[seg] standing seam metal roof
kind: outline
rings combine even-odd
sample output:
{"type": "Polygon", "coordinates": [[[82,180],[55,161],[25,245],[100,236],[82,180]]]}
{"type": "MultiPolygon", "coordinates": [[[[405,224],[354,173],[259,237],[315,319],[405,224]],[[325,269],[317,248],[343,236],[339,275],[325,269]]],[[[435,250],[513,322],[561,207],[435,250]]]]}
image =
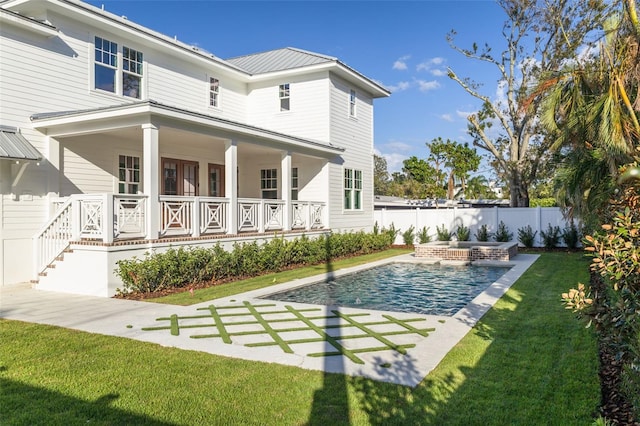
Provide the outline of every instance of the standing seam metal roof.
{"type": "Polygon", "coordinates": [[[226,61],[252,74],[259,74],[287,70],[324,63],[337,62],[337,58],[327,56],[294,48],[289,47],[227,59],[226,61]]]}

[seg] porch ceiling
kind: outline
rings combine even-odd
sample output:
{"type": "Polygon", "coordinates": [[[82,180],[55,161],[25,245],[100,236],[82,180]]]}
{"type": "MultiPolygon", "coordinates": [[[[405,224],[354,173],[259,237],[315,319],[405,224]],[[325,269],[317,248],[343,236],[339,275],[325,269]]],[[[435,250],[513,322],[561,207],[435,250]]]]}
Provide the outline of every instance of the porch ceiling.
{"type": "Polygon", "coordinates": [[[199,113],[168,106],[152,101],[141,101],[129,104],[88,110],[70,111],[37,114],[30,116],[35,128],[51,137],[67,137],[115,131],[128,132],[127,128],[138,129],[141,125],[150,123],[159,126],[162,132],[172,129],[185,131],[209,139],[213,137],[223,140],[234,140],[267,147],[329,158],[341,154],[346,149],[327,143],[303,138],[199,113]]]}

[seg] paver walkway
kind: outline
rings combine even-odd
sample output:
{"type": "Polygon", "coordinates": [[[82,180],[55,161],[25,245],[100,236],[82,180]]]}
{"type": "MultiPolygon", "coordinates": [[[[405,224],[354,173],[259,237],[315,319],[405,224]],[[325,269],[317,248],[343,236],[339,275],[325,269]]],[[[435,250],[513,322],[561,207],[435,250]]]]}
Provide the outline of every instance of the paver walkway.
{"type": "MultiPolygon", "coordinates": [[[[35,290],[28,284],[0,287],[0,318],[53,325],[88,332],[134,339],[187,350],[194,350],[243,359],[284,364],[322,371],[362,376],[377,380],[412,386],[417,385],[511,285],[535,260],[538,256],[520,254],[510,262],[514,267],[453,317],[449,317],[332,307],[257,299],[262,295],[316,281],[325,277],[314,277],[186,307],[180,306],[67,294],[35,290]]],[[[353,272],[361,267],[334,272],[334,276],[353,272]]]]}

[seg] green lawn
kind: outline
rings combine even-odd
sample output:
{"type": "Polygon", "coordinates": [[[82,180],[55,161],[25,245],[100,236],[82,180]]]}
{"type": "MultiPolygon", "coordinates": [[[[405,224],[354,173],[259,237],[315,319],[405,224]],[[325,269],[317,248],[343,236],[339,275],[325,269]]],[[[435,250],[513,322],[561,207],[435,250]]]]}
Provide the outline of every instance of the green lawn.
{"type": "Polygon", "coordinates": [[[588,425],[599,401],[596,351],[594,337],[560,304],[560,293],[579,280],[587,280],[587,263],[580,254],[550,253],[543,255],[465,338],[450,352],[436,369],[415,389],[363,379],[298,369],[293,367],[231,359],[202,353],[179,350],[141,342],[13,321],[0,320],[0,424],[82,424],[281,425],[395,424],[400,425],[588,425]]]}

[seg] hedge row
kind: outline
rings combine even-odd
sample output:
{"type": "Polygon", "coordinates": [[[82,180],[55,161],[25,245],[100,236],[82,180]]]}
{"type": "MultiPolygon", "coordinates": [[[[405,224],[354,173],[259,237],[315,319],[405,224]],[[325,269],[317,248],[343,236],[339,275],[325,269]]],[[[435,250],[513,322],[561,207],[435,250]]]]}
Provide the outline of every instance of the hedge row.
{"type": "Polygon", "coordinates": [[[288,267],[321,263],[329,259],[369,253],[389,248],[395,239],[397,232],[392,226],[391,230],[383,230],[379,232],[375,228],[373,233],[356,232],[324,235],[314,239],[304,236],[288,241],[280,236],[260,245],[256,242],[234,244],[233,250],[227,251],[218,244],[211,248],[171,248],[163,253],[147,252],[142,259],[135,257],[117,262],[116,274],[120,277],[124,284],[123,288],[116,291],[120,294],[135,292],[147,293],[182,287],[211,281],[228,280],[256,276],[264,273],[278,271],[288,267]]]}

